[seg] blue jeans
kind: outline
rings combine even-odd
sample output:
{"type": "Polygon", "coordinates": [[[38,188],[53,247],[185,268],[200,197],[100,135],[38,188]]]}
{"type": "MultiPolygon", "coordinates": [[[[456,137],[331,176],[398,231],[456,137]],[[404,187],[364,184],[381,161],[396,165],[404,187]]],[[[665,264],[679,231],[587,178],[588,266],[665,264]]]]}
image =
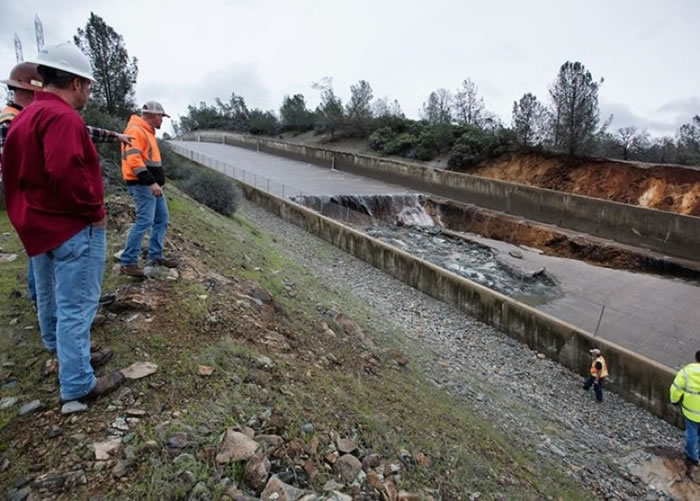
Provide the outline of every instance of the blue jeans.
{"type": "Polygon", "coordinates": [[[136,212],[136,218],[127,238],[126,245],[120,261],[122,265],[138,264],[142,241],[147,231],[151,230],[148,249],[147,262],[153,262],[163,258],[163,243],[169,220],[167,204],[165,196],[154,197],[149,186],[141,185],[129,185],[128,190],[134,201],[136,212]]]}
{"type": "Polygon", "coordinates": [[[686,454],[688,458],[694,461],[698,461],[700,444],[699,439],[700,423],[691,420],[684,416],[685,421],[686,449],[686,454]]]}
{"type": "Polygon", "coordinates": [[[88,226],[56,248],[31,258],[36,282],[39,320],[43,345],[50,351],[56,352],[59,363],[60,394],[63,400],[74,400],[87,394],[94,388],[96,381],[90,362],[90,327],[97,311],[105,262],[106,244],[105,229],[88,226]]]}
{"type": "Polygon", "coordinates": [[[33,260],[29,259],[27,273],[27,283],[29,298],[36,307],[37,302],[36,285],[33,268],[32,261],[33,260]]]}

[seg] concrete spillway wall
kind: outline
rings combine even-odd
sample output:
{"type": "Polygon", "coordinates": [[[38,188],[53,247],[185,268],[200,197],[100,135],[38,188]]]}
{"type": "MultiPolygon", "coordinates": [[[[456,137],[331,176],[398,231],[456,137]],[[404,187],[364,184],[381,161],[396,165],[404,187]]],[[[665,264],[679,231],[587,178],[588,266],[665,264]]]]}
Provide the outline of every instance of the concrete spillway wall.
{"type": "Polygon", "coordinates": [[[495,180],[423,166],[418,164],[336,151],[237,134],[212,131],[202,131],[186,135],[186,139],[226,143],[327,167],[332,167],[352,173],[408,187],[419,191],[432,193],[459,201],[523,217],[528,219],[594,235],[621,243],[649,249],[672,257],[700,261],[700,217],[688,216],[551,190],[495,180]]]}
{"type": "Polygon", "coordinates": [[[677,408],[669,403],[668,393],[675,373],[669,368],[606,340],[597,338],[585,331],[430,263],[289,200],[280,198],[242,182],[241,186],[247,198],[282,218],[310,232],[371,265],[435,298],[452,305],[521,341],[552,359],[582,375],[588,374],[590,366],[589,349],[599,347],[605,354],[612,380],[608,387],[629,401],[676,425],[680,425],[682,418],[677,408]]]}

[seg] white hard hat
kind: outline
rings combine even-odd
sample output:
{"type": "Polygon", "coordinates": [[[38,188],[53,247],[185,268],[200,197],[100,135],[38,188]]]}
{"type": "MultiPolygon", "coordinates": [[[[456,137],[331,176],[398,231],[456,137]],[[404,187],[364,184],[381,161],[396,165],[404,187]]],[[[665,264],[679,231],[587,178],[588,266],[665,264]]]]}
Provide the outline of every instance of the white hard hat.
{"type": "Polygon", "coordinates": [[[163,106],[159,102],[153,101],[149,101],[143,104],[142,113],[149,113],[153,114],[160,115],[170,118],[170,116],[164,110],[163,106]]]}
{"type": "Polygon", "coordinates": [[[42,48],[34,59],[30,59],[28,62],[62,71],[93,81],[96,81],[92,74],[92,70],[90,62],[88,58],[80,49],[70,42],[65,42],[54,45],[48,46],[42,48]]]}

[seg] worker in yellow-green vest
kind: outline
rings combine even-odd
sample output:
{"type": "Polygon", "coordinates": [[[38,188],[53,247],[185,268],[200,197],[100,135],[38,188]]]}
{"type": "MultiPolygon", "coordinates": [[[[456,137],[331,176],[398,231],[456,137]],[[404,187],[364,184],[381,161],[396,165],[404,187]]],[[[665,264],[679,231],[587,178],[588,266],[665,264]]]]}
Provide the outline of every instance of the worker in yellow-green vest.
{"type": "Polygon", "coordinates": [[[684,367],[677,373],[673,383],[670,388],[670,399],[671,403],[681,405],[683,414],[685,419],[686,435],[686,444],[685,455],[688,462],[697,465],[699,460],[699,453],[700,445],[699,441],[700,415],[700,350],[695,353],[695,362],[689,364],[684,367]]]}

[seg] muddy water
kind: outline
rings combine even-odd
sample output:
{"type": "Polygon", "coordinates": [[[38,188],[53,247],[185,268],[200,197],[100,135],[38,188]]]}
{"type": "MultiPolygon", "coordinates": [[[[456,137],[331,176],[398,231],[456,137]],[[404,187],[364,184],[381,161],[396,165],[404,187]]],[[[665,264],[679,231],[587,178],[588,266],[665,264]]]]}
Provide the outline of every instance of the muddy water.
{"type": "MultiPolygon", "coordinates": [[[[527,274],[510,266],[499,259],[495,253],[485,246],[451,237],[442,233],[439,227],[410,226],[398,227],[385,224],[365,228],[364,231],[371,236],[471,280],[511,297],[533,305],[542,304],[557,296],[560,292],[553,278],[543,269],[536,272],[527,274]]],[[[423,215],[416,218],[423,221],[428,216],[423,215]]]]}

